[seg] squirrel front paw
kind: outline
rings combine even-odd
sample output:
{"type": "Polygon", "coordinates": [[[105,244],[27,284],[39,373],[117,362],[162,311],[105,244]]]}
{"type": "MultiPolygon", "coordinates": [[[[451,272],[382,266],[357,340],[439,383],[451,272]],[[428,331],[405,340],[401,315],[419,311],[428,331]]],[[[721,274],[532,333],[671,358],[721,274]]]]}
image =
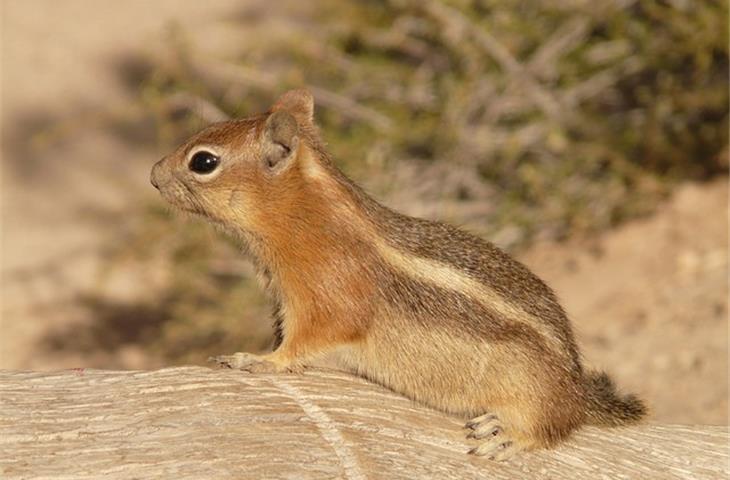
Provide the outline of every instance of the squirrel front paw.
{"type": "Polygon", "coordinates": [[[277,361],[273,354],[261,356],[245,352],[238,352],[231,355],[222,355],[208,358],[208,361],[214,363],[223,368],[238,369],[252,373],[274,373],[291,372],[298,371],[291,365],[287,365],[277,361]]]}

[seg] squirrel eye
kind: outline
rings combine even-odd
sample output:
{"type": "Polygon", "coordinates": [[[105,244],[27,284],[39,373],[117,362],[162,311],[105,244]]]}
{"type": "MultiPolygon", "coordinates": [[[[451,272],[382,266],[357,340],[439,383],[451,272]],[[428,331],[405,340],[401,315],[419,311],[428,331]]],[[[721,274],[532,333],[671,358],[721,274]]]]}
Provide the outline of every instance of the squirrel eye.
{"type": "Polygon", "coordinates": [[[202,150],[194,154],[191,159],[189,165],[189,169],[194,172],[200,174],[209,174],[215,170],[219,163],[219,157],[207,151],[202,150]]]}

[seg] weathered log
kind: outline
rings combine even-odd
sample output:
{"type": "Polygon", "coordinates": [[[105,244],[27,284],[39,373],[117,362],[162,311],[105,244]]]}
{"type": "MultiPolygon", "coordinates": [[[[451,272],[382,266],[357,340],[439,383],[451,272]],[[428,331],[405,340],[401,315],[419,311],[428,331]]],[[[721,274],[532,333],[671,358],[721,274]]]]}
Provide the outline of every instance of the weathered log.
{"type": "Polygon", "coordinates": [[[559,449],[526,453],[504,464],[465,454],[471,446],[461,420],[430,410],[363,380],[338,373],[316,370],[300,375],[260,375],[198,367],[182,367],[151,371],[76,370],[53,372],[0,371],[0,476],[5,479],[18,478],[200,478],[383,479],[396,478],[497,479],[530,478],[633,478],[728,478],[728,427],[649,425],[618,429],[585,428],[559,449]]]}

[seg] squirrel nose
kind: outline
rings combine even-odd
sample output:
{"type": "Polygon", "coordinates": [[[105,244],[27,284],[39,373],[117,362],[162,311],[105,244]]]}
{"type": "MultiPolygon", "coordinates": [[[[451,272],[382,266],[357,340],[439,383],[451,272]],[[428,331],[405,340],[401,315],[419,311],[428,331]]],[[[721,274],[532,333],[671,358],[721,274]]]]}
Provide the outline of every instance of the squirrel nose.
{"type": "Polygon", "coordinates": [[[155,188],[159,190],[159,179],[158,181],[160,165],[159,166],[160,161],[153,166],[153,167],[151,171],[150,178],[150,182],[155,188]]]}

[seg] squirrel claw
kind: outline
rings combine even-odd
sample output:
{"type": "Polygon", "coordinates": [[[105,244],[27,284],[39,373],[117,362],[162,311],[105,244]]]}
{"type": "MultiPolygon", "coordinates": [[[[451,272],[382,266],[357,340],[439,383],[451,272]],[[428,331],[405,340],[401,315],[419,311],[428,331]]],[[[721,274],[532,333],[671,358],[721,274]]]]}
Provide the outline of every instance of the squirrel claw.
{"type": "Polygon", "coordinates": [[[220,368],[232,368],[230,364],[230,363],[223,359],[224,356],[210,356],[206,359],[208,363],[214,363],[220,368]]]}
{"type": "Polygon", "coordinates": [[[249,353],[238,352],[232,355],[222,355],[208,358],[209,362],[215,363],[222,368],[226,368],[237,369],[251,373],[277,373],[290,371],[294,371],[294,369],[279,364],[266,358],[269,356],[261,356],[249,353]]]}
{"type": "Polygon", "coordinates": [[[215,363],[221,368],[244,369],[250,365],[262,361],[260,356],[248,353],[237,352],[232,355],[226,355],[212,356],[208,358],[208,362],[215,363]]]}
{"type": "Polygon", "coordinates": [[[482,425],[487,422],[498,422],[498,418],[496,414],[492,413],[486,413],[486,414],[476,417],[472,419],[465,424],[465,427],[472,430],[476,429],[482,425]]]}
{"type": "Polygon", "coordinates": [[[465,426],[472,431],[468,433],[467,438],[476,439],[486,439],[484,442],[470,450],[469,454],[480,456],[484,456],[490,460],[499,461],[503,461],[508,459],[522,449],[506,435],[497,414],[488,413],[470,420],[465,426]]]}
{"type": "Polygon", "coordinates": [[[467,453],[479,456],[483,456],[490,460],[499,462],[507,460],[513,457],[515,453],[519,452],[521,448],[510,440],[504,438],[500,438],[496,436],[472,449],[467,453]]]}
{"type": "Polygon", "coordinates": [[[265,360],[261,360],[243,367],[241,367],[241,370],[251,373],[277,373],[282,372],[287,370],[280,367],[276,364],[272,362],[265,360]]]}

